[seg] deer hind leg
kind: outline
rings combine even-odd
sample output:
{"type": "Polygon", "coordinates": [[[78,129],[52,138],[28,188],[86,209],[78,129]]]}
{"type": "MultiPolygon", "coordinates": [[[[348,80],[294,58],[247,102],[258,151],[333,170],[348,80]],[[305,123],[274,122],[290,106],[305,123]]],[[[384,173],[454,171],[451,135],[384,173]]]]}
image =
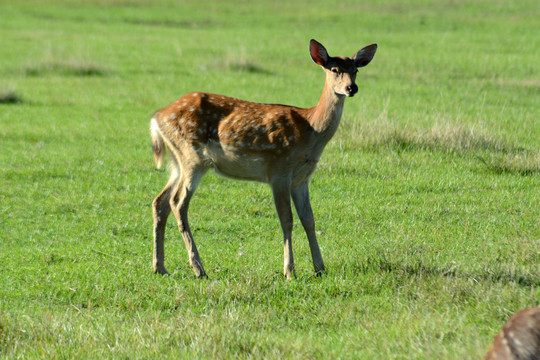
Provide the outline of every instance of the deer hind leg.
{"type": "Polygon", "coordinates": [[[188,253],[190,264],[197,278],[207,277],[191,231],[188,220],[188,211],[190,200],[208,168],[201,166],[197,166],[185,168],[183,165],[181,177],[176,186],[170,199],[170,207],[177,220],[179,229],[184,240],[188,253]]]}
{"type": "Polygon", "coordinates": [[[290,201],[291,196],[290,189],[290,179],[275,179],[271,184],[275,205],[283,232],[284,240],[284,275],[289,279],[296,278],[292,246],[292,237],[293,219],[290,201]]]}
{"type": "Polygon", "coordinates": [[[308,238],[311,253],[316,276],[320,276],[325,270],[324,264],[316,237],[314,218],[310,203],[309,194],[308,182],[304,182],[291,189],[291,193],[296,210],[308,238]]]}
{"type": "Polygon", "coordinates": [[[164,274],[169,274],[164,266],[164,236],[167,220],[171,210],[169,201],[170,199],[171,193],[176,186],[179,180],[179,168],[173,157],[171,162],[172,170],[171,177],[166,185],[153,202],[153,209],[154,229],[153,233],[154,241],[153,266],[155,273],[164,274]]]}

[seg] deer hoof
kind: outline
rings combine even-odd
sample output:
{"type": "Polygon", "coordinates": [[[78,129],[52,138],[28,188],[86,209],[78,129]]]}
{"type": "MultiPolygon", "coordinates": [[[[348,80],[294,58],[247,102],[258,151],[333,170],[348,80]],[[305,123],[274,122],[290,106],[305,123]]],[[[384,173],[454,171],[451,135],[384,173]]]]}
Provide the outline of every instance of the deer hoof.
{"type": "Polygon", "coordinates": [[[287,268],[284,270],[284,274],[288,280],[292,280],[297,278],[296,275],[294,268],[290,269],[291,268],[287,268]]]}
{"type": "Polygon", "coordinates": [[[315,266],[315,276],[317,277],[321,277],[324,273],[325,275],[326,271],[324,265],[319,265],[321,266],[315,266]]]}
{"type": "Polygon", "coordinates": [[[164,266],[155,266],[154,269],[154,273],[162,275],[170,275],[164,266]]]}

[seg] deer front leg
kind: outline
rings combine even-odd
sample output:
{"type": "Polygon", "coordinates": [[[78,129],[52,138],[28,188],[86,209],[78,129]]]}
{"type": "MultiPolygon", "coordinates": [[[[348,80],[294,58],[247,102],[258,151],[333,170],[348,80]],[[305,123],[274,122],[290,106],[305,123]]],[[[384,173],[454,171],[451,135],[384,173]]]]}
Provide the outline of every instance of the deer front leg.
{"type": "Polygon", "coordinates": [[[289,279],[296,278],[292,246],[292,235],[293,219],[290,201],[290,180],[287,178],[281,178],[279,179],[275,179],[271,184],[275,205],[283,232],[284,240],[284,275],[289,279]]]}
{"type": "Polygon", "coordinates": [[[179,229],[184,240],[188,253],[190,264],[197,278],[207,277],[206,273],[203,267],[202,262],[195,243],[188,221],[188,211],[190,200],[194,193],[205,171],[204,171],[194,172],[186,171],[186,174],[182,173],[182,178],[179,182],[174,194],[170,200],[172,210],[177,220],[179,229]]]}
{"type": "Polygon", "coordinates": [[[320,276],[325,270],[324,263],[320,251],[316,236],[314,218],[309,197],[309,183],[306,181],[292,188],[291,191],[292,198],[298,215],[308,238],[311,253],[316,276],[320,276]]]}

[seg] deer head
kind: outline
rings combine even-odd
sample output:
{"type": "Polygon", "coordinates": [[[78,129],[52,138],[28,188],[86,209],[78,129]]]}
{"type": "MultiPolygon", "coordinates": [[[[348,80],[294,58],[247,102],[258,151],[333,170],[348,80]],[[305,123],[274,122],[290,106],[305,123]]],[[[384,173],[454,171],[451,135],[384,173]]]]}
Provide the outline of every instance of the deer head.
{"type": "Polygon", "coordinates": [[[353,97],[358,91],[358,87],[355,82],[358,67],[359,68],[368,65],[374,56],[377,49],[377,44],[368,45],[357,52],[352,58],[346,57],[330,57],[323,45],[313,39],[310,42],[310,54],[314,62],[321,66],[324,70],[326,74],[326,83],[337,95],[353,97]]]}

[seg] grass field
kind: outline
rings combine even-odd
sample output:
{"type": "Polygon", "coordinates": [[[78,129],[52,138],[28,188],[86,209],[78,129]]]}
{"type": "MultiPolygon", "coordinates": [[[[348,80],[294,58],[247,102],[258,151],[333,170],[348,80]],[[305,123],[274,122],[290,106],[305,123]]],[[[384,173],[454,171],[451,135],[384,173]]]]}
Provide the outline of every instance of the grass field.
{"type": "Polygon", "coordinates": [[[537,1],[482,0],[400,1],[272,1],[140,1],[136,0],[62,1],[5,1],[0,4],[0,358],[245,358],[480,359],[492,338],[512,312],[540,303],[540,36],[540,7],[537,1]],[[359,95],[347,100],[340,129],[327,148],[310,184],[320,246],[329,273],[315,279],[305,233],[296,217],[293,237],[298,280],[288,282],[282,275],[283,253],[281,232],[269,188],[263,184],[235,181],[207,174],[189,208],[191,224],[209,279],[195,281],[174,219],[170,217],[166,237],[166,265],[172,276],[164,277],[152,273],[152,201],[168,179],[166,172],[154,170],[148,130],[151,115],[183,94],[197,89],[250,100],[310,107],[318,102],[324,82],[323,72],[311,61],[307,47],[311,37],[323,43],[331,55],[352,55],[363,46],[376,42],[380,47],[372,63],[358,73],[359,95]]]}

